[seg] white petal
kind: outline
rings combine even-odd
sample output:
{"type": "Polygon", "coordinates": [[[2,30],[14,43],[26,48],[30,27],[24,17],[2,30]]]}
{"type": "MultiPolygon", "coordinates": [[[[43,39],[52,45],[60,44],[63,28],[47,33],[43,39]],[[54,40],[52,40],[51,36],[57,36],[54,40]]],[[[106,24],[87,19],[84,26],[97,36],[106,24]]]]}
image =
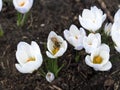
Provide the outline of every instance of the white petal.
{"type": "Polygon", "coordinates": [[[57,55],[56,57],[50,53],[51,52],[46,51],[46,55],[50,58],[57,58],[57,55]]]}
{"type": "Polygon", "coordinates": [[[105,65],[109,60],[109,56],[110,58],[109,52],[105,51],[99,50],[101,51],[100,54],[100,55],[103,59],[102,63],[100,64],[105,65]]]}
{"type": "Polygon", "coordinates": [[[115,46],[115,48],[120,54],[120,46],[115,46]]]}
{"type": "Polygon", "coordinates": [[[31,42],[32,52],[30,53],[33,53],[35,55],[40,55],[41,57],[41,53],[40,48],[36,42],[34,41],[31,42]]]}
{"type": "Polygon", "coordinates": [[[100,71],[107,71],[111,69],[112,67],[112,65],[110,61],[108,61],[104,66],[100,68],[100,71]]]}
{"type": "Polygon", "coordinates": [[[51,31],[48,36],[48,39],[51,39],[53,37],[57,37],[57,34],[53,31],[51,31]]]}
{"type": "Polygon", "coordinates": [[[81,33],[80,32],[77,27],[77,25],[76,27],[73,23],[70,27],[69,31],[71,31],[69,32],[75,36],[77,36],[81,33]]]}
{"type": "Polygon", "coordinates": [[[34,70],[29,69],[32,68],[31,66],[25,68],[25,66],[21,66],[20,64],[15,64],[16,69],[21,73],[32,73],[34,70]],[[29,67],[30,67],[31,68],[29,68],[29,67]]]}
{"type": "Polygon", "coordinates": [[[114,22],[120,21],[120,8],[116,13],[114,17],[114,22]]]}
{"type": "Polygon", "coordinates": [[[86,36],[86,33],[84,29],[82,28],[80,28],[80,35],[82,36],[86,36]]]}
{"type": "Polygon", "coordinates": [[[3,3],[2,5],[2,0],[0,0],[0,12],[2,8],[3,3]]]}
{"type": "Polygon", "coordinates": [[[35,61],[30,61],[25,63],[21,65],[22,64],[15,64],[16,67],[19,72],[24,73],[31,73],[39,68],[42,64],[43,60],[41,56],[40,55],[36,55],[35,57],[35,61]]]}
{"type": "Polygon", "coordinates": [[[16,57],[17,59],[20,64],[24,64],[22,63],[26,62],[26,59],[29,59],[27,58],[32,56],[31,53],[30,49],[30,45],[25,42],[20,42],[20,44],[19,42],[17,46],[16,57]]]}
{"type": "Polygon", "coordinates": [[[71,36],[70,32],[68,30],[64,30],[64,33],[63,31],[65,39],[68,41],[69,41],[69,37],[71,36]]]}
{"type": "Polygon", "coordinates": [[[110,49],[108,45],[103,43],[104,44],[101,44],[100,48],[101,52],[103,50],[109,52],[110,52],[110,49]]]}
{"type": "Polygon", "coordinates": [[[102,22],[104,22],[106,18],[106,14],[105,13],[102,17],[102,22]]]}
{"type": "Polygon", "coordinates": [[[77,46],[73,49],[78,50],[82,50],[83,48],[82,44],[81,46],[77,46]]]}
{"type": "Polygon", "coordinates": [[[85,62],[88,66],[93,67],[93,63],[91,62],[91,58],[88,54],[85,58],[85,62]]]}
{"type": "Polygon", "coordinates": [[[25,51],[16,51],[16,58],[18,62],[22,65],[24,64],[29,57],[25,51]]]}
{"type": "Polygon", "coordinates": [[[24,14],[28,12],[31,8],[33,4],[33,0],[24,0],[25,4],[22,6],[19,5],[19,3],[23,1],[19,0],[13,0],[13,4],[16,10],[19,12],[24,14]]]}

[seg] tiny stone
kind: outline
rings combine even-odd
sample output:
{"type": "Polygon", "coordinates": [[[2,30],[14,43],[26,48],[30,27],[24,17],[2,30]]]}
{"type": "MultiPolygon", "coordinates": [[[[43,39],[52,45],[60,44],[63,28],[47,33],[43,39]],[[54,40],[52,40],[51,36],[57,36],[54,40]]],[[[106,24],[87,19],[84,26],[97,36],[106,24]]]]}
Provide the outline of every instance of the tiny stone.
{"type": "Polygon", "coordinates": [[[42,27],[43,27],[46,25],[44,24],[39,25],[42,27]]]}

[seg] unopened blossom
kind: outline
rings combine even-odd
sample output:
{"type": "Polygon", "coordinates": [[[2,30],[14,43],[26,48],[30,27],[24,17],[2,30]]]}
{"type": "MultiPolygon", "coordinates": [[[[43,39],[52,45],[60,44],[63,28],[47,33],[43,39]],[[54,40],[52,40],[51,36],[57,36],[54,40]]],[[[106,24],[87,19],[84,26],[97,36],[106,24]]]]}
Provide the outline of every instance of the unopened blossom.
{"type": "Polygon", "coordinates": [[[80,14],[79,17],[79,21],[82,26],[83,27],[89,31],[91,32],[95,32],[94,33],[101,28],[102,24],[105,20],[106,18],[106,14],[103,14],[103,12],[100,8],[99,10],[96,6],[92,6],[94,7],[91,7],[90,11],[89,9],[84,9],[82,13],[82,17],[80,14]]]}
{"type": "Polygon", "coordinates": [[[109,60],[110,56],[109,52],[110,54],[110,50],[108,45],[104,44],[101,45],[101,46],[94,50],[91,54],[86,56],[85,59],[85,63],[89,66],[93,68],[94,70],[99,71],[107,71],[111,69],[112,65],[110,61],[109,60]]]}
{"type": "Polygon", "coordinates": [[[84,29],[82,28],[79,29],[74,25],[73,24],[71,25],[69,30],[65,29],[67,30],[64,30],[64,36],[67,41],[72,45],[74,46],[74,49],[79,50],[81,50],[83,47],[83,39],[85,35],[86,37],[86,33],[84,29]]]}
{"type": "Polygon", "coordinates": [[[114,21],[111,31],[111,35],[112,39],[115,44],[115,48],[120,54],[120,21],[116,21],[115,23],[114,21]]]}
{"type": "Polygon", "coordinates": [[[0,11],[1,11],[3,3],[2,4],[2,0],[0,0],[0,11]]]}
{"type": "Polygon", "coordinates": [[[55,58],[59,57],[63,55],[67,49],[67,43],[62,37],[58,35],[53,31],[52,30],[49,34],[47,41],[47,45],[48,51],[46,51],[47,56],[51,58],[55,58]]]}
{"type": "Polygon", "coordinates": [[[86,53],[90,53],[94,50],[99,46],[101,45],[101,35],[98,33],[95,34],[91,33],[89,35],[84,37],[83,41],[83,45],[86,52],[86,53]]]}
{"type": "Polygon", "coordinates": [[[105,34],[108,36],[112,35],[111,34],[112,23],[106,23],[104,29],[105,34]]]}
{"type": "Polygon", "coordinates": [[[33,42],[32,40],[31,45],[25,42],[21,42],[17,45],[16,58],[18,62],[18,63],[15,64],[15,66],[19,72],[24,73],[31,73],[36,70],[40,67],[43,61],[43,60],[40,49],[38,45],[34,40],[33,42]]]}
{"type": "Polygon", "coordinates": [[[15,9],[19,12],[24,14],[28,12],[31,8],[33,4],[33,1],[35,0],[13,0],[13,2],[15,9]]]}
{"type": "Polygon", "coordinates": [[[55,78],[54,74],[52,72],[48,72],[46,75],[46,79],[48,82],[52,82],[55,78]]]}

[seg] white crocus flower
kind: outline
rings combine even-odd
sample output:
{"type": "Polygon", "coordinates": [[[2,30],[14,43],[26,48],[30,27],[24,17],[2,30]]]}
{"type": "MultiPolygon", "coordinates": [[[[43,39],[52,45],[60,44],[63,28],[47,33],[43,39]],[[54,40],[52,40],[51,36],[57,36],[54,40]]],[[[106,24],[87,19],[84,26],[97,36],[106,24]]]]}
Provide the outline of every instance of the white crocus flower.
{"type": "Polygon", "coordinates": [[[92,55],[87,55],[85,59],[85,63],[89,66],[93,68],[95,69],[93,70],[100,71],[107,71],[111,69],[112,65],[110,61],[109,60],[110,54],[109,56],[110,51],[109,46],[105,44],[102,44],[101,46],[94,50],[91,54],[92,55]]]}
{"type": "Polygon", "coordinates": [[[111,34],[112,23],[106,23],[104,29],[105,34],[108,36],[112,35],[111,34]]]}
{"type": "Polygon", "coordinates": [[[73,45],[76,50],[81,50],[83,47],[83,39],[85,35],[86,37],[86,33],[84,29],[82,28],[80,28],[80,31],[75,25],[71,25],[69,30],[65,30],[64,32],[64,36],[67,41],[72,45],[73,45]]]}
{"type": "Polygon", "coordinates": [[[49,71],[46,75],[46,79],[48,82],[52,82],[55,78],[54,74],[50,72],[49,71]]]}
{"type": "Polygon", "coordinates": [[[83,45],[85,49],[86,52],[89,53],[90,53],[99,46],[101,45],[101,35],[98,33],[95,34],[91,33],[89,35],[84,37],[83,41],[83,45]]]}
{"type": "Polygon", "coordinates": [[[19,12],[24,14],[28,12],[31,8],[33,4],[33,0],[13,0],[13,2],[15,9],[19,12]]]}
{"type": "Polygon", "coordinates": [[[0,0],[0,12],[2,8],[3,3],[2,5],[2,0],[0,0]]]}
{"type": "Polygon", "coordinates": [[[58,35],[53,31],[52,30],[49,34],[47,42],[47,45],[48,51],[46,51],[47,56],[51,58],[56,58],[62,56],[65,52],[67,48],[67,42],[65,40],[64,41],[62,37],[58,35]]]}
{"type": "Polygon", "coordinates": [[[93,8],[92,6],[90,10],[88,9],[84,9],[82,13],[82,16],[79,15],[79,21],[80,23],[83,27],[91,32],[95,32],[101,27],[103,22],[104,22],[106,18],[106,14],[103,15],[103,13],[101,9],[99,9],[95,6],[93,6],[93,8]]]}
{"type": "Polygon", "coordinates": [[[120,8],[115,14],[114,18],[114,22],[120,21],[120,8]]]}
{"type": "Polygon", "coordinates": [[[33,41],[31,43],[31,45],[30,45],[25,42],[20,42],[17,46],[16,56],[18,63],[19,64],[15,64],[16,67],[19,72],[24,73],[31,73],[36,70],[40,67],[43,61],[43,60],[40,49],[37,43],[33,41]]]}
{"type": "Polygon", "coordinates": [[[120,54],[120,21],[118,22],[117,20],[115,23],[114,21],[111,31],[111,35],[112,39],[115,44],[115,48],[120,54]]]}

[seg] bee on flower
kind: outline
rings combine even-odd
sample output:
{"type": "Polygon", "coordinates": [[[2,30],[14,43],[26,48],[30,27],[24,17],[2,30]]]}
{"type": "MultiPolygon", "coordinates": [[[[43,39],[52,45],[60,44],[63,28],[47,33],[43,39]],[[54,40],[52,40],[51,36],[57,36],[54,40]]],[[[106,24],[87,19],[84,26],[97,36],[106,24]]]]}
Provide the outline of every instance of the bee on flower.
{"type": "Polygon", "coordinates": [[[49,34],[47,42],[47,45],[48,51],[46,51],[47,56],[51,58],[55,58],[59,57],[63,55],[67,49],[67,42],[65,40],[64,41],[62,37],[58,35],[53,31],[52,30],[49,34]]]}

